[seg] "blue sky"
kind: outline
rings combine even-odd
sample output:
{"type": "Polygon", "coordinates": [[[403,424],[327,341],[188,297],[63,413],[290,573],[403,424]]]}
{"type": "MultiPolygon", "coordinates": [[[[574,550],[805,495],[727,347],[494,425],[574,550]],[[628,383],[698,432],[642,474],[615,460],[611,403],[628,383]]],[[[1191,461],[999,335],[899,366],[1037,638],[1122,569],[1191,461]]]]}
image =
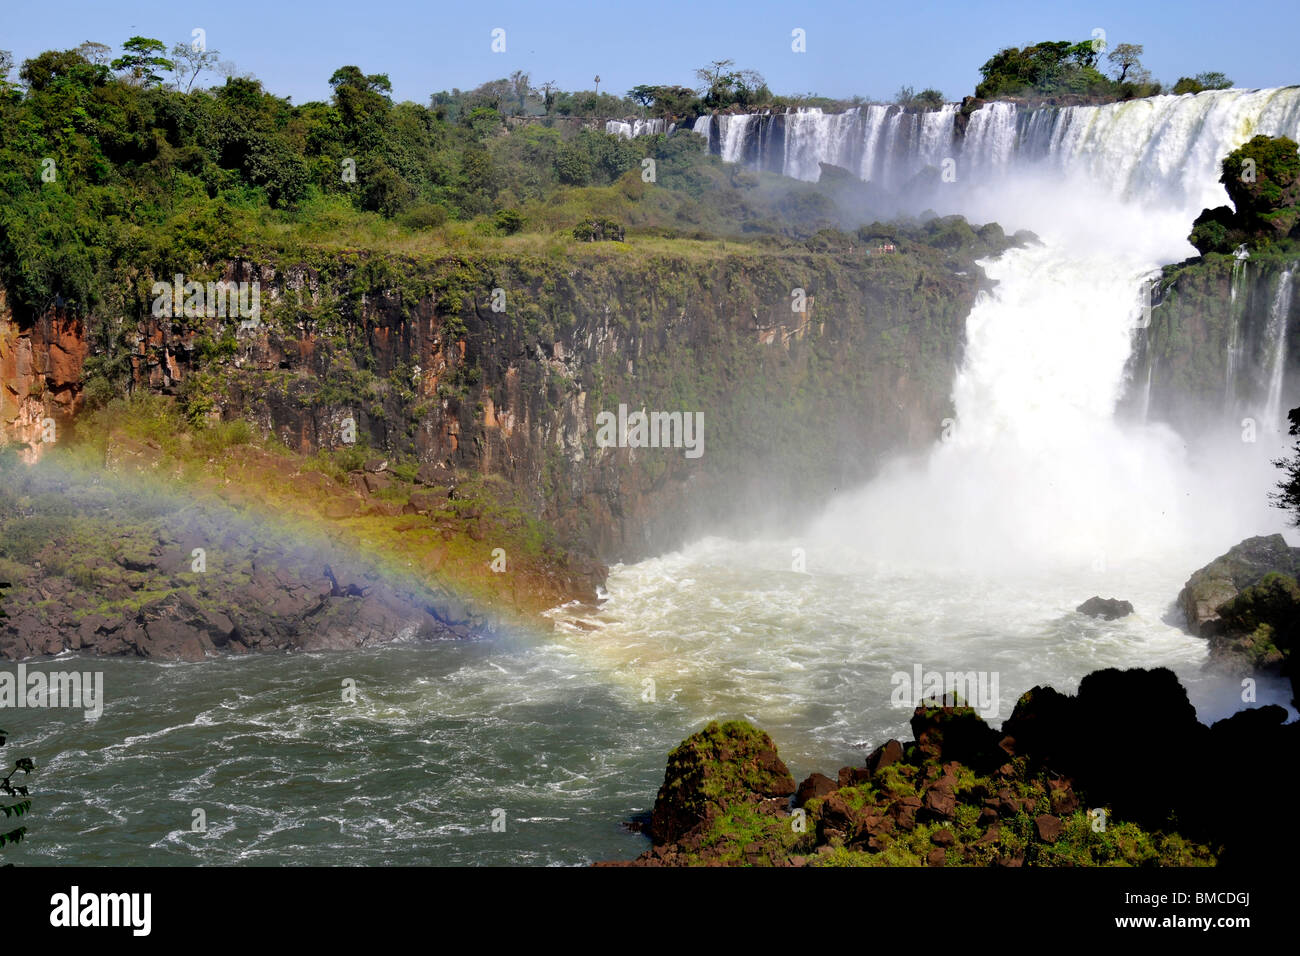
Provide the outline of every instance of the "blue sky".
{"type": "Polygon", "coordinates": [[[87,39],[118,46],[136,33],[172,42],[189,39],[195,26],[206,30],[208,46],[295,103],[328,98],[328,76],[346,62],[391,76],[395,98],[425,102],[433,90],[471,87],[521,68],[537,83],[554,79],[564,89],[591,89],[594,75],[602,76],[601,89],[621,93],[639,83],[694,84],[694,68],[724,57],[764,74],[774,92],[888,98],[902,85],[939,87],[950,101],[974,90],[980,64],[999,48],[1050,39],[1089,39],[1094,28],[1104,29],[1111,45],[1128,41],[1145,45],[1144,64],[1166,83],[1205,70],[1222,70],[1242,87],[1300,84],[1295,38],[1300,36],[1300,2],[1256,0],[1236,6],[1217,0],[1169,2],[1032,2],[821,0],[727,4],[703,0],[609,0],[605,2],[413,2],[409,0],[319,0],[309,3],[239,0],[187,3],[170,0],[97,0],[90,2],[1,0],[0,48],[13,51],[17,63],[46,49],[75,47],[87,39]],[[791,30],[806,32],[807,53],[791,52],[791,30]],[[491,30],[506,30],[506,52],[491,52],[491,30]]]}

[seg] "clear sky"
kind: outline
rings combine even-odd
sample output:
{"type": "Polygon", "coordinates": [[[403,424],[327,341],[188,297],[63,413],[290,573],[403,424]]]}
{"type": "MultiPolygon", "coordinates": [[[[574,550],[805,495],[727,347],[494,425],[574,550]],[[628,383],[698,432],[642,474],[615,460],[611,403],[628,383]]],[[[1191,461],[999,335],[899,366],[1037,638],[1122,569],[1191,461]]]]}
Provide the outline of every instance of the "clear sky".
{"type": "Polygon", "coordinates": [[[1215,0],[1091,0],[1085,3],[960,0],[794,0],[723,3],[712,0],[610,0],[600,3],[548,0],[530,2],[362,0],[184,2],[180,0],[0,0],[0,46],[21,61],[46,49],[67,49],[89,39],[114,46],[136,33],[172,43],[189,40],[194,27],[205,29],[208,46],[295,103],[329,98],[328,76],[340,65],[355,64],[368,73],[388,73],[395,97],[424,103],[432,91],[472,87],[522,68],[535,84],[552,79],[565,89],[590,89],[600,74],[600,89],[619,94],[642,82],[695,86],[694,68],[727,57],[764,75],[774,92],[888,98],[902,85],[939,88],[950,101],[974,90],[980,64],[1002,47],[1046,40],[1085,40],[1103,28],[1110,45],[1126,41],[1145,45],[1144,64],[1165,83],[1206,70],[1221,70],[1243,88],[1300,84],[1300,1],[1257,0],[1236,4],[1215,0]],[[791,52],[791,31],[805,30],[806,53],[791,52]],[[505,29],[505,53],[492,53],[492,30],[505,29]]]}

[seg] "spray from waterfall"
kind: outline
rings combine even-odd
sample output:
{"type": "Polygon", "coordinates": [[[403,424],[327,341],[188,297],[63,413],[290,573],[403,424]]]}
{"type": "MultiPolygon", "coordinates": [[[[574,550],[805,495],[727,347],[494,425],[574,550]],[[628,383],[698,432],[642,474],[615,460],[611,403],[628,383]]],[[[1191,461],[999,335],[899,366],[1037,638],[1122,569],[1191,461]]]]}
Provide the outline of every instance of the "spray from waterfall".
{"type": "MultiPolygon", "coordinates": [[[[941,211],[1038,232],[1044,244],[1012,251],[982,265],[997,285],[979,300],[968,317],[965,358],[953,384],[956,429],[921,462],[895,463],[867,488],[832,504],[816,533],[843,549],[843,560],[964,567],[983,572],[1083,574],[1191,554],[1212,556],[1246,535],[1282,529],[1283,518],[1266,504],[1273,476],[1266,448],[1241,443],[1189,450],[1188,440],[1157,421],[1117,421],[1115,411],[1128,386],[1124,369],[1142,332],[1140,294],[1150,273],[1193,252],[1185,237],[1200,209],[1226,201],[1217,170],[1220,159],[1254,133],[1300,135],[1300,88],[1153,98],[1135,103],[1026,112],[1006,103],[972,114],[964,140],[955,135],[953,109],[923,115],[872,107],[832,116],[813,111],[762,117],[732,116],[721,122],[723,159],[775,166],[750,128],[760,124],[783,129],[781,167],[787,174],[815,179],[816,161],[847,166],[888,183],[902,182],[946,153],[957,155],[957,181],[932,187],[916,200],[941,211]]],[[[1273,363],[1265,421],[1275,425],[1280,414],[1289,277],[1275,304],[1273,363]]]]}

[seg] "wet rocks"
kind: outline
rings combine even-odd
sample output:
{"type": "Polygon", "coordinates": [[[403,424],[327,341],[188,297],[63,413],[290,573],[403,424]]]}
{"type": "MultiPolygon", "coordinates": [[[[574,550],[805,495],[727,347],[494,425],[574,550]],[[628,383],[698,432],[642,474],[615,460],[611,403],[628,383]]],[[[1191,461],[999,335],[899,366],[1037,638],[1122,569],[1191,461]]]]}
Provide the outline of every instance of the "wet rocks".
{"type": "Polygon", "coordinates": [[[1230,792],[1245,802],[1294,784],[1300,725],[1288,725],[1283,707],[1250,708],[1210,727],[1200,724],[1183,688],[1168,669],[1108,669],[1085,675],[1075,696],[1038,686],[1022,696],[1001,731],[991,730],[972,710],[944,701],[926,701],[913,712],[914,742],[889,741],[872,752],[867,767],[845,767],[836,778],[812,773],[797,789],[794,811],[784,807],[782,799],[793,787],[769,737],[747,725],[711,725],[674,751],[656,805],[655,847],[635,865],[973,865],[982,866],[1199,865],[1258,862],[1300,850],[1300,833],[1281,831],[1273,817],[1232,807],[1230,792]],[[1125,828],[1123,840],[1096,839],[1096,819],[1125,828]],[[1259,768],[1268,768],[1265,779],[1249,776],[1259,768]]]}
{"type": "Polygon", "coordinates": [[[1192,574],[1179,594],[1177,602],[1185,617],[1187,631],[1195,635],[1207,638],[1221,631],[1219,608],[1236,597],[1243,590],[1258,583],[1271,571],[1293,576],[1300,572],[1300,548],[1291,548],[1280,533],[1269,536],[1259,536],[1246,539],[1192,574]]]}
{"type": "Polygon", "coordinates": [[[1095,596],[1090,598],[1077,607],[1075,611],[1094,617],[1100,618],[1108,621],[1117,619],[1133,613],[1133,605],[1127,601],[1112,598],[1104,599],[1099,596],[1095,596]]]}

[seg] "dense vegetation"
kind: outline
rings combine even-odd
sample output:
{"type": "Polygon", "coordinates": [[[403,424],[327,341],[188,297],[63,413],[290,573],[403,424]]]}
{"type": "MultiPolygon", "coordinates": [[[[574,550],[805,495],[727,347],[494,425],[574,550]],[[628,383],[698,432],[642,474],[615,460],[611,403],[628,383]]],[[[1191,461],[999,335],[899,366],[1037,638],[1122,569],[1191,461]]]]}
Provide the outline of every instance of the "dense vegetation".
{"type": "MultiPolygon", "coordinates": [[[[1009,47],[998,52],[980,67],[982,79],[975,91],[976,98],[987,99],[1010,97],[1063,99],[1082,102],[1108,102],[1161,94],[1164,88],[1140,62],[1145,49],[1141,44],[1120,43],[1107,53],[1104,39],[1074,43],[1067,41],[1042,42],[1021,48],[1009,47]],[[1101,71],[1103,57],[1109,67],[1109,77],[1101,71]]],[[[1200,92],[1207,89],[1226,89],[1232,82],[1220,72],[1204,72],[1193,78],[1181,77],[1171,91],[1176,94],[1200,92]]]]}
{"type": "Polygon", "coordinates": [[[1229,253],[1243,244],[1258,249],[1288,239],[1300,239],[1300,156],[1296,142],[1284,136],[1272,137],[1257,135],[1224,158],[1220,180],[1234,205],[1204,210],[1196,219],[1189,240],[1203,255],[1211,252],[1229,253]]]}

